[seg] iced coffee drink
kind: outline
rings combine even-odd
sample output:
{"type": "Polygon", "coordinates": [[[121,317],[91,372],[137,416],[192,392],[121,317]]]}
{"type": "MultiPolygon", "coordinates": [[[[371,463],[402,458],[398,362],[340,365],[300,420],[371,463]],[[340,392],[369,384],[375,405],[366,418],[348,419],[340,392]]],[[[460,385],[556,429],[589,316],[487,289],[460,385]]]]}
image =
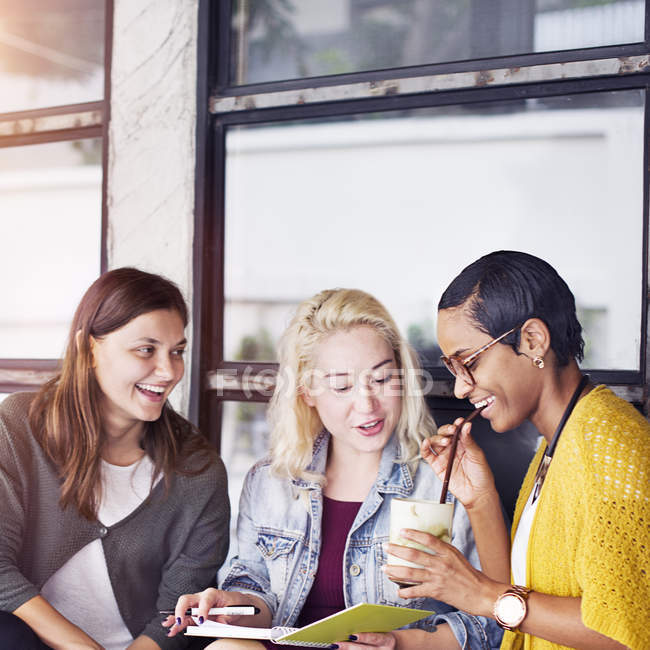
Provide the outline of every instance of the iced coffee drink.
{"type": "MultiPolygon", "coordinates": [[[[452,523],[454,504],[422,500],[393,498],[391,502],[389,539],[391,543],[414,548],[433,554],[431,549],[399,536],[400,530],[408,528],[426,532],[433,535],[446,542],[451,542],[452,523]]],[[[387,559],[388,564],[421,568],[421,565],[388,554],[387,559]]],[[[407,586],[418,583],[407,583],[397,582],[401,586],[407,586]]]]}

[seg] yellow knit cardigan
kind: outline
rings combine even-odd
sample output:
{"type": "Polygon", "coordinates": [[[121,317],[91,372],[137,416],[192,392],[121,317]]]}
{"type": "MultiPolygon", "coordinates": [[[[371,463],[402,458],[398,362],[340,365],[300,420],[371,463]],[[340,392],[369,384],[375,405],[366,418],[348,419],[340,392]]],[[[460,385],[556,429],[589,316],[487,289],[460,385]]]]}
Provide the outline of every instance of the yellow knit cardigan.
{"type": "MultiPolygon", "coordinates": [[[[603,386],[598,386],[578,402],[561,435],[542,490],[531,531],[526,561],[528,584],[534,591],[561,596],[581,597],[582,620],[585,625],[635,650],[650,650],[650,424],[635,408],[603,386]]],[[[526,634],[505,632],[501,649],[536,650],[565,647],[526,634]]],[[[513,538],[524,506],[532,488],[537,467],[547,446],[543,443],[531,463],[519,493],[512,530],[513,538]]]]}

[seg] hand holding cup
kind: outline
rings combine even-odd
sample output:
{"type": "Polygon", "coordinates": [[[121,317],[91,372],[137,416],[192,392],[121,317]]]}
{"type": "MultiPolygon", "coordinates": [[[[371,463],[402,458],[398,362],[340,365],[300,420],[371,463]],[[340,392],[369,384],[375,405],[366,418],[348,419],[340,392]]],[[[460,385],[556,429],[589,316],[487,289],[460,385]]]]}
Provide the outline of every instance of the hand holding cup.
{"type": "MultiPolygon", "coordinates": [[[[434,501],[410,499],[393,498],[391,502],[389,539],[391,543],[414,548],[429,553],[435,553],[432,549],[415,541],[401,536],[400,532],[404,529],[413,529],[428,533],[447,542],[451,542],[451,537],[454,503],[441,503],[434,501]]],[[[414,567],[421,567],[421,565],[394,555],[388,554],[388,564],[414,567]]],[[[414,583],[395,582],[401,586],[414,583]]]]}
{"type": "Polygon", "coordinates": [[[381,568],[389,579],[403,586],[398,593],[401,598],[434,598],[475,615],[490,616],[492,603],[499,593],[499,584],[489,578],[482,572],[474,568],[457,548],[428,533],[410,529],[401,532],[411,542],[408,547],[388,544],[390,563],[381,568]],[[414,567],[399,565],[392,560],[398,553],[414,567]],[[426,551],[417,550],[424,547],[426,551]],[[414,542],[419,545],[416,549],[414,542]]]}

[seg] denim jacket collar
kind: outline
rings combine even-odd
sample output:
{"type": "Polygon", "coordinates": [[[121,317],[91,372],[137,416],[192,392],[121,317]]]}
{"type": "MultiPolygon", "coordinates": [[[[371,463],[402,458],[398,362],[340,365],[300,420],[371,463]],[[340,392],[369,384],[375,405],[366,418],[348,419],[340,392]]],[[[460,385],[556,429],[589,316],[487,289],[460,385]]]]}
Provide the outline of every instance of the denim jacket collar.
{"type": "MultiPolygon", "coordinates": [[[[397,435],[393,434],[383,449],[375,485],[377,492],[397,495],[403,497],[408,497],[412,492],[414,488],[413,476],[408,464],[404,462],[396,462],[400,450],[397,435]]],[[[312,460],[307,470],[321,475],[325,473],[328,447],[331,435],[327,430],[323,429],[314,442],[312,460]]],[[[320,489],[320,485],[316,482],[298,478],[291,481],[296,487],[304,489],[320,489]]]]}

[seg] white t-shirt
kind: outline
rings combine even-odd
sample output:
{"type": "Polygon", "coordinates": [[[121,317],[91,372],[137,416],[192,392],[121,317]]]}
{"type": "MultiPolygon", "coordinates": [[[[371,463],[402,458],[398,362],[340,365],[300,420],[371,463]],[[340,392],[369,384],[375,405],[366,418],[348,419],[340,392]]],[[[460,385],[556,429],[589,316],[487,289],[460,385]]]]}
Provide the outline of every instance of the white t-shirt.
{"type": "Polygon", "coordinates": [[[511,552],[511,568],[514,585],[529,586],[527,581],[528,577],[526,564],[527,552],[530,534],[535,515],[539,502],[539,496],[533,505],[532,498],[535,490],[533,489],[530,494],[522,512],[517,528],[513,542],[511,552]]]}
{"type": "MultiPolygon", "coordinates": [[[[58,611],[108,650],[122,650],[134,640],[120,614],[109,577],[101,539],[88,544],[66,562],[42,587],[41,594],[58,611]]],[[[98,512],[98,520],[107,528],[120,521],[136,509],[149,496],[154,465],[146,454],[142,459],[127,467],[112,465],[102,460],[101,466],[102,494],[98,512]]]]}

